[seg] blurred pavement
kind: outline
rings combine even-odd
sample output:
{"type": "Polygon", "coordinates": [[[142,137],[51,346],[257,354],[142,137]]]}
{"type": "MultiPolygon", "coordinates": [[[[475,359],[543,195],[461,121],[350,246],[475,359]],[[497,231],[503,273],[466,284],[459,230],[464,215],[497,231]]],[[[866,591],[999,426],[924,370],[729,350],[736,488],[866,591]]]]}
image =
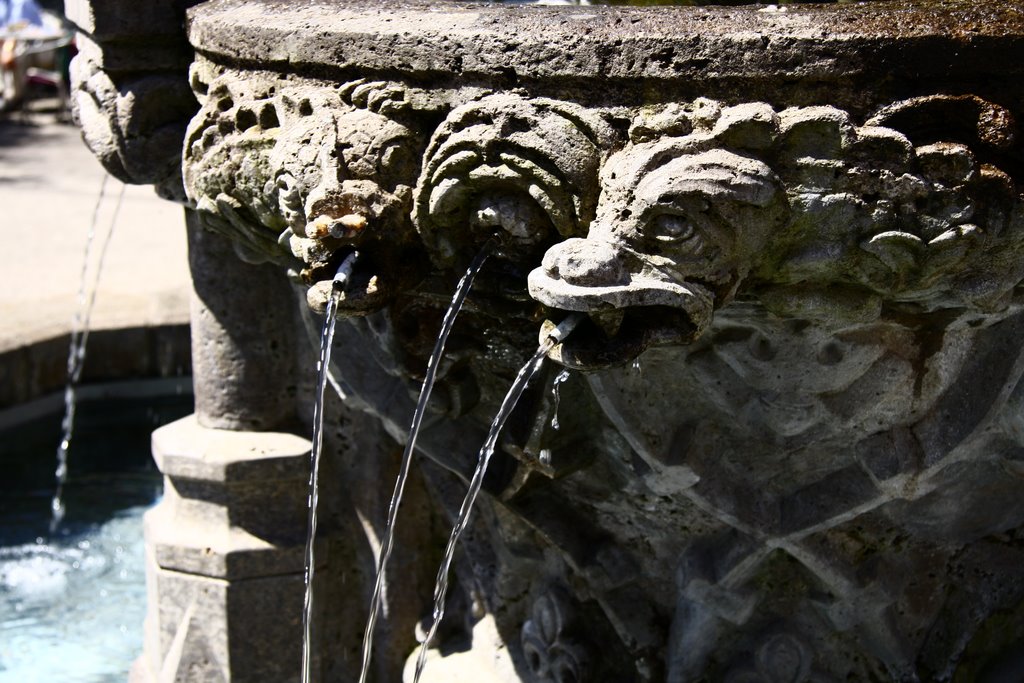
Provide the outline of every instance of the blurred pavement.
{"type": "MultiPolygon", "coordinates": [[[[0,353],[67,333],[77,306],[85,246],[104,171],[85,146],[76,126],[57,123],[52,113],[34,113],[0,118],[0,353]]],[[[99,282],[92,322],[93,329],[165,325],[188,322],[189,281],[183,208],[158,198],[151,187],[127,186],[99,282]]],[[[103,240],[109,228],[122,184],[109,177],[91,252],[91,279],[103,240]]]]}

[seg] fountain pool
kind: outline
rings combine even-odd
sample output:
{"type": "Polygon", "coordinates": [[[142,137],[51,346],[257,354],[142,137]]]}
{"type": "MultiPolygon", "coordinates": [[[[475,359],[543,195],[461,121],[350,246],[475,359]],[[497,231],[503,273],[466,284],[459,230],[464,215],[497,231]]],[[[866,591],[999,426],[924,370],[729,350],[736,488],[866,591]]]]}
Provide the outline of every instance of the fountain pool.
{"type": "Polygon", "coordinates": [[[50,402],[55,409],[59,401],[42,401],[0,414],[0,461],[9,475],[0,480],[0,682],[25,683],[61,680],[70,683],[103,683],[123,680],[142,647],[141,625],[145,612],[145,594],[142,514],[161,496],[161,479],[149,456],[149,433],[153,428],[192,410],[190,383],[187,379],[86,387],[79,413],[80,436],[69,455],[69,476],[65,491],[68,515],[54,535],[49,533],[53,441],[59,436],[60,410],[46,410],[50,402]]]}

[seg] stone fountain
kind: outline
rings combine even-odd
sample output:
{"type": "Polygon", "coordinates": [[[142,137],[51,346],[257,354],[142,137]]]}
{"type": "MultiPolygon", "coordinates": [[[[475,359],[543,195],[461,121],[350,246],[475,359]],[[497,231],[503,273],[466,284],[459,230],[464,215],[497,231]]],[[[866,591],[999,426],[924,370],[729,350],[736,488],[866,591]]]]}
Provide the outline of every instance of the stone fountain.
{"type": "Polygon", "coordinates": [[[337,263],[355,248],[362,254],[336,336],[322,500],[328,500],[318,575],[315,680],[353,681],[386,504],[420,377],[454,282],[485,241],[498,234],[501,251],[481,275],[449,346],[403,515],[377,645],[375,680],[399,681],[428,608],[431,577],[488,421],[541,331],[570,311],[587,312],[587,321],[553,351],[548,375],[527,393],[507,430],[456,564],[457,588],[426,676],[433,681],[1003,681],[1024,677],[1024,309],[1024,214],[1020,182],[1024,153],[1017,121],[1024,108],[1024,11],[1013,2],[944,0],[736,7],[560,7],[442,2],[223,0],[166,3],[78,1],[68,10],[83,32],[73,94],[87,142],[111,172],[185,204],[196,296],[192,313],[197,413],[154,434],[154,451],[169,493],[148,518],[151,599],[146,650],[132,674],[139,681],[290,681],[298,679],[305,489],[314,339],[337,263]]]}

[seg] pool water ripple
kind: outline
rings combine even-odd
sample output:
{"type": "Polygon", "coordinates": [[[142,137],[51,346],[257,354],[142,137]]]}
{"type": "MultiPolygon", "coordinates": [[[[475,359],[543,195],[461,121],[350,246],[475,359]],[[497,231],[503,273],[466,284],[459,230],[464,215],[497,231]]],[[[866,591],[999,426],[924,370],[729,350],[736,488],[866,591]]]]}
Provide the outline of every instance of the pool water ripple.
{"type": "MultiPolygon", "coordinates": [[[[132,662],[142,651],[142,622],[145,615],[144,555],[142,517],[149,504],[130,504],[122,509],[100,515],[82,513],[90,519],[74,519],[72,506],[65,524],[54,537],[38,537],[33,541],[0,546],[0,683],[103,683],[124,682],[132,662]]],[[[127,496],[129,503],[138,503],[140,497],[152,500],[155,486],[152,477],[114,475],[107,475],[117,480],[110,488],[122,493],[135,487],[135,496],[127,496]]],[[[12,535],[24,537],[27,524],[47,528],[43,508],[37,514],[21,517],[12,525],[21,528],[12,535]]],[[[14,531],[11,526],[3,527],[4,536],[14,531]]],[[[0,525],[14,520],[0,518],[0,525]]]]}

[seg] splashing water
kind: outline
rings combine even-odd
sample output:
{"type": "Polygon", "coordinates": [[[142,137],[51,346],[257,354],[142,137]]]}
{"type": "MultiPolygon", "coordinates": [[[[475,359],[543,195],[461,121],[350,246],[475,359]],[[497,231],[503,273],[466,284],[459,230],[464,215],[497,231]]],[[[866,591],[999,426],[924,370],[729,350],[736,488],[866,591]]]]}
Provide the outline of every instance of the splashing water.
{"type": "Polygon", "coordinates": [[[568,369],[564,369],[555,377],[552,386],[552,397],[553,405],[552,410],[551,427],[555,430],[559,430],[560,426],[558,418],[558,411],[560,399],[560,394],[559,389],[561,384],[565,382],[570,377],[568,369]]]}
{"type": "Polygon", "coordinates": [[[324,393],[327,380],[338,306],[342,295],[347,287],[351,274],[358,257],[358,252],[352,252],[341,263],[333,280],[331,295],[328,301],[321,340],[320,353],[317,370],[317,382],[315,395],[308,505],[309,514],[305,553],[305,588],[303,614],[303,637],[301,683],[311,683],[312,638],[313,583],[315,567],[314,545],[317,525],[319,467],[322,453],[324,410],[324,393]]]}
{"type": "Polygon", "coordinates": [[[87,236],[77,298],[77,309],[72,320],[67,366],[67,381],[64,394],[64,416],[62,420],[62,436],[57,451],[57,464],[55,472],[55,490],[51,503],[50,534],[54,533],[64,519],[65,513],[64,488],[67,480],[68,456],[73,434],[76,406],[76,390],[81,378],[86,354],[86,344],[89,336],[91,315],[95,303],[99,280],[112,234],[122,205],[126,186],[122,184],[106,235],[102,244],[90,288],[88,277],[92,245],[95,237],[100,209],[104,199],[108,175],[104,174],[87,236]]]}
{"type": "Polygon", "coordinates": [[[489,240],[474,259],[459,282],[444,318],[433,350],[428,363],[424,380],[414,413],[407,442],[403,453],[399,472],[391,500],[378,562],[376,578],[363,639],[362,665],[359,683],[367,683],[372,656],[373,636],[380,609],[386,568],[393,548],[396,520],[408,475],[418,434],[435,381],[438,366],[443,356],[447,339],[475,278],[496,246],[495,240],[489,240]]]}
{"type": "MultiPolygon", "coordinates": [[[[145,612],[144,554],[141,519],[149,504],[120,508],[107,520],[82,522],[83,517],[96,515],[97,510],[82,510],[90,504],[79,496],[59,535],[16,544],[0,543],[0,681],[7,683],[28,683],[32,681],[125,681],[130,664],[142,646],[141,627],[145,612]]],[[[79,495],[85,488],[113,506],[111,493],[122,494],[128,487],[131,498],[144,500],[151,484],[140,477],[115,475],[119,479],[99,478],[76,488],[79,495]]],[[[39,520],[45,529],[48,519],[39,520]]]]}
{"type": "Polygon", "coordinates": [[[459,538],[466,527],[475,501],[479,494],[490,459],[494,452],[499,435],[529,382],[542,366],[547,353],[571,332],[582,318],[582,314],[572,314],[546,337],[530,360],[522,367],[505,397],[492,423],[487,437],[478,457],[478,463],[451,534],[437,576],[434,593],[433,616],[430,628],[419,650],[413,683],[418,683],[425,665],[428,648],[435,635],[444,615],[446,598],[449,585],[449,570],[459,538]]]}

